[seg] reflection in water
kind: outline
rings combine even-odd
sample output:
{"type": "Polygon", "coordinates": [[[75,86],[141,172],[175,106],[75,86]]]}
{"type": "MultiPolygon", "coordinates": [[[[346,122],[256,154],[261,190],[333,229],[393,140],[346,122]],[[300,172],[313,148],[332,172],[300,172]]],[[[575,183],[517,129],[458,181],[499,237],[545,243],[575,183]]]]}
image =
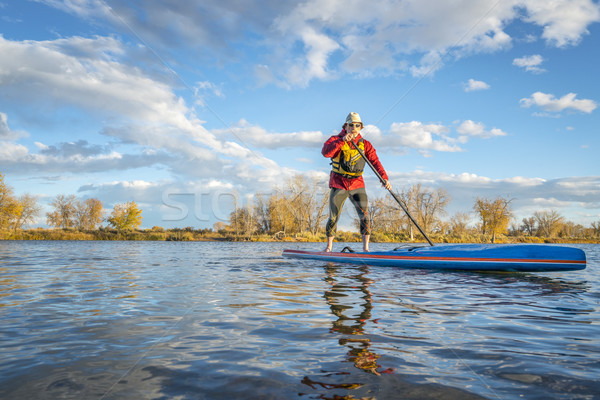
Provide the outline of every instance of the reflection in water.
{"type": "Polygon", "coordinates": [[[333,314],[338,318],[333,324],[331,331],[345,335],[355,336],[340,338],[339,343],[348,347],[348,360],[353,362],[355,367],[372,374],[391,373],[391,369],[378,371],[379,366],[376,361],[381,357],[371,350],[371,339],[365,336],[365,325],[371,320],[372,302],[372,295],[368,287],[374,282],[367,276],[369,271],[368,266],[361,266],[356,269],[357,274],[349,275],[340,274],[340,267],[331,264],[326,267],[326,281],[331,285],[331,289],[325,292],[325,297],[333,314]]]}
{"type": "MultiPolygon", "coordinates": [[[[348,348],[347,355],[347,360],[353,363],[354,367],[360,370],[376,376],[394,373],[392,368],[383,369],[378,363],[380,356],[371,349],[371,339],[365,329],[368,322],[377,322],[371,321],[373,305],[372,296],[369,287],[373,282],[368,276],[369,270],[368,266],[362,266],[350,269],[340,267],[334,264],[328,264],[325,268],[326,277],[323,279],[330,285],[330,289],[325,291],[324,295],[332,313],[337,319],[332,324],[330,332],[344,336],[339,339],[339,344],[348,348]]],[[[320,387],[327,389],[356,389],[362,387],[363,383],[339,383],[335,384],[320,382],[305,377],[301,382],[313,388],[320,387]]],[[[356,399],[352,395],[344,396],[333,395],[332,399],[356,399]]]]}
{"type": "Polygon", "coordinates": [[[448,275],[444,283],[467,285],[467,284],[480,285],[484,285],[488,288],[503,288],[509,285],[520,286],[537,296],[545,296],[558,295],[566,293],[578,294],[589,290],[590,286],[589,282],[582,280],[565,280],[549,276],[544,276],[528,273],[504,272],[488,272],[466,273],[466,272],[461,275],[456,274],[448,275]]]}

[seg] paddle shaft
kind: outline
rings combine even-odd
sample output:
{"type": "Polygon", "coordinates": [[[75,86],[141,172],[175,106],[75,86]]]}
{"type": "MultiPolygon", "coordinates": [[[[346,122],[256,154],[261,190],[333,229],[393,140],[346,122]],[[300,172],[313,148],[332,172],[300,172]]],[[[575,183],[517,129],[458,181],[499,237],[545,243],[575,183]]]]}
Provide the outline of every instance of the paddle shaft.
{"type": "MultiPolygon", "coordinates": [[[[397,196],[392,190],[386,188],[388,191],[397,202],[412,222],[418,229],[420,233],[424,236],[428,243],[432,246],[434,246],[433,242],[430,239],[424,231],[412,216],[401,200],[397,196]]],[[[385,185],[385,181],[370,161],[366,156],[352,140],[349,141],[355,149],[356,149],[373,171],[380,180],[383,185],[385,185]]]]}

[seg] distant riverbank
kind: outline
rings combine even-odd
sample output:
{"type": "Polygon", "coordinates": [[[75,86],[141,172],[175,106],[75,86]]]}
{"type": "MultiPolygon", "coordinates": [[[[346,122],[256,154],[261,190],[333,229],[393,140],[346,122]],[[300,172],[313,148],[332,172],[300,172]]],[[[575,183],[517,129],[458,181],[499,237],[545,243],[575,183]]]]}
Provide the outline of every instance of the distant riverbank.
{"type": "MultiPolygon", "coordinates": [[[[0,231],[0,240],[112,240],[135,241],[239,241],[270,242],[323,242],[327,239],[323,233],[303,233],[288,235],[282,232],[272,235],[263,234],[257,235],[238,235],[233,232],[223,231],[216,232],[210,229],[150,229],[144,230],[122,231],[106,228],[101,228],[97,230],[55,229],[37,228],[28,230],[10,231],[0,231]]],[[[496,243],[600,243],[600,239],[554,237],[556,238],[546,238],[534,236],[496,236],[496,243]]],[[[488,235],[472,234],[459,236],[431,234],[430,237],[434,243],[490,243],[492,238],[488,235]]],[[[422,237],[415,237],[414,241],[405,235],[394,235],[374,233],[371,237],[372,242],[426,242],[422,237]]],[[[337,232],[336,241],[341,242],[361,242],[361,236],[355,232],[337,232]]]]}

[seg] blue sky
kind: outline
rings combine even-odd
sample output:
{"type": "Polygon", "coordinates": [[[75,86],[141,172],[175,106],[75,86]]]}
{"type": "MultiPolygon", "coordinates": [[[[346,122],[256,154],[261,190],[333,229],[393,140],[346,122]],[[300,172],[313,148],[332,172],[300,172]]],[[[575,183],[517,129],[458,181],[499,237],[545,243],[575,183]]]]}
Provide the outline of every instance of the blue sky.
{"type": "MultiPolygon", "coordinates": [[[[600,219],[599,105],[600,99],[600,7],[596,1],[497,0],[266,1],[189,0],[161,1],[65,0],[0,0],[0,171],[17,194],[37,194],[46,212],[57,193],[100,198],[109,211],[115,203],[135,200],[143,210],[144,227],[210,227],[230,214],[234,200],[243,205],[256,193],[269,193],[297,173],[320,180],[326,188],[330,165],[320,152],[324,140],[338,132],[349,111],[359,112],[366,126],[362,135],[373,143],[396,191],[417,183],[430,188],[443,188],[452,196],[447,218],[458,212],[470,212],[476,197],[510,197],[517,223],[537,211],[556,210],[568,220],[587,226],[600,219]]],[[[371,197],[386,196],[373,175],[367,171],[367,187],[371,197]]]]}

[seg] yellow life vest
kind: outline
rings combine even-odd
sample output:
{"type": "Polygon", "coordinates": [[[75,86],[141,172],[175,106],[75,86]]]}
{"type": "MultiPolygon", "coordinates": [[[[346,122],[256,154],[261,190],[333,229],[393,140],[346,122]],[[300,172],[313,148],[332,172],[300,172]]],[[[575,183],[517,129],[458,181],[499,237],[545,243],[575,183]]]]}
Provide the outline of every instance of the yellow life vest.
{"type": "MultiPolygon", "coordinates": [[[[356,149],[347,142],[345,142],[337,156],[333,157],[331,163],[333,172],[334,172],[348,178],[352,179],[360,177],[363,173],[365,164],[365,160],[356,149]]],[[[357,147],[364,153],[364,141],[361,137],[358,142],[357,147]]]]}

